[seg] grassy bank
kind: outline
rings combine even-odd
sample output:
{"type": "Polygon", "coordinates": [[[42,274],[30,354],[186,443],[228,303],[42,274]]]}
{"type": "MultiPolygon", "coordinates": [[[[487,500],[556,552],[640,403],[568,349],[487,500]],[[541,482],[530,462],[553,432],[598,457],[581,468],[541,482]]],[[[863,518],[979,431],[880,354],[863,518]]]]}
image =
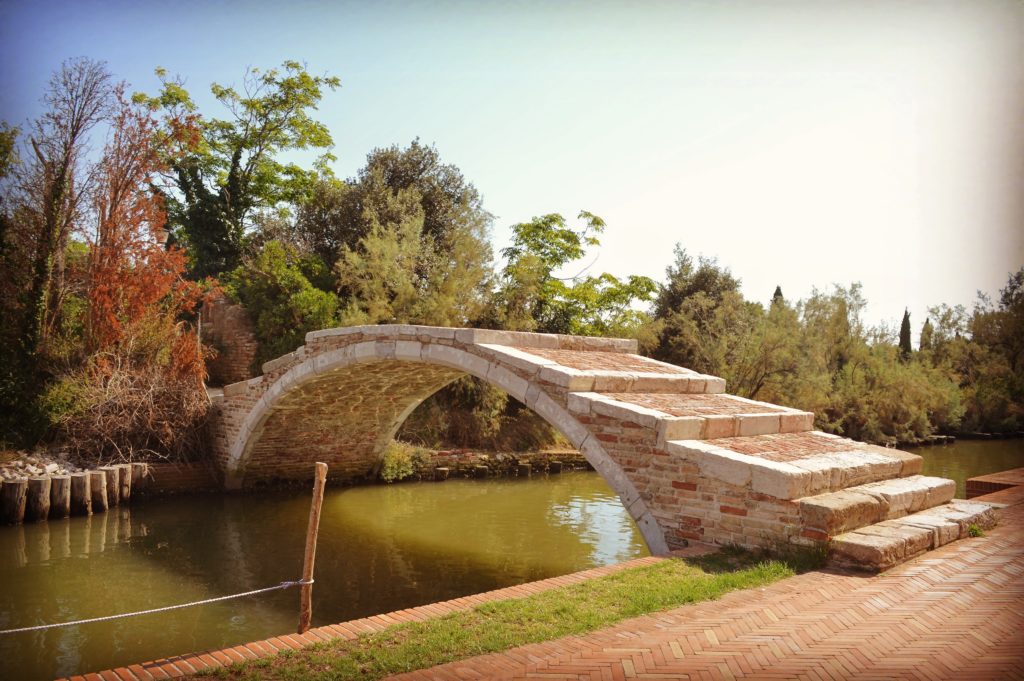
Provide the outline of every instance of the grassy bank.
{"type": "Polygon", "coordinates": [[[629,618],[690,603],[714,599],[730,591],[762,586],[791,575],[812,563],[804,561],[783,561],[735,549],[726,549],[715,554],[690,559],[666,561],[518,599],[487,603],[474,609],[428,621],[400,625],[350,641],[334,641],[210,672],[208,676],[243,680],[272,679],[295,681],[306,679],[374,679],[524,645],[592,631],[629,618]]]}

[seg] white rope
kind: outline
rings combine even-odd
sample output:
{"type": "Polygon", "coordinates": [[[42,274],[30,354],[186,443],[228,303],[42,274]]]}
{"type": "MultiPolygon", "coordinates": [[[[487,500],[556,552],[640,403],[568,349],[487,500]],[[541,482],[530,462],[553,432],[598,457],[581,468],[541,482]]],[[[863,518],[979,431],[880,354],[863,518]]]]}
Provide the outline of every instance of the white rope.
{"type": "Polygon", "coordinates": [[[168,606],[141,611],[80,620],[68,622],[41,625],[5,630],[0,630],[0,635],[12,634],[85,624],[118,619],[167,611],[218,602],[301,585],[313,584],[314,580],[283,581],[278,585],[236,594],[206,599],[187,603],[168,606]]]}

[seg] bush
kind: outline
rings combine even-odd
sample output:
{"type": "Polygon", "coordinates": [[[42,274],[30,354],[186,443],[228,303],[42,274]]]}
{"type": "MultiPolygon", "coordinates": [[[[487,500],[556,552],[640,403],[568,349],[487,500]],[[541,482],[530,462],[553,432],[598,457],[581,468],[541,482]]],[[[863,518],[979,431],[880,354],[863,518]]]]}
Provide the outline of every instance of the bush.
{"type": "Polygon", "coordinates": [[[423,449],[398,441],[393,441],[384,449],[379,476],[384,481],[389,483],[410,478],[418,474],[419,470],[429,464],[429,453],[423,449]]]}
{"type": "Polygon", "coordinates": [[[49,385],[40,398],[41,410],[49,416],[54,431],[61,443],[77,462],[89,466],[115,461],[125,461],[156,457],[182,460],[198,458],[204,454],[202,433],[208,402],[202,380],[202,350],[194,333],[178,327],[164,316],[141,321],[130,340],[91,356],[82,367],[64,375],[49,385]]]}

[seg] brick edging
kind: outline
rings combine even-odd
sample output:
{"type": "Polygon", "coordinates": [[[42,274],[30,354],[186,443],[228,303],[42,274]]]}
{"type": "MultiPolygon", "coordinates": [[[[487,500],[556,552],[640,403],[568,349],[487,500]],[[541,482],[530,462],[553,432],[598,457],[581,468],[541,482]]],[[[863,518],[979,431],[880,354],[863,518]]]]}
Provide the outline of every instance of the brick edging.
{"type": "Polygon", "coordinates": [[[397,624],[430,620],[454,613],[468,611],[484,603],[522,598],[560,587],[569,586],[627,569],[660,563],[665,557],[649,556],[624,562],[444,601],[315,628],[302,635],[286,634],[218,650],[190,653],[93,673],[65,678],[59,681],[148,681],[183,677],[203,670],[219,668],[238,662],[271,657],[284,650],[297,650],[316,643],[340,639],[352,640],[363,634],[379,632],[397,624]]]}

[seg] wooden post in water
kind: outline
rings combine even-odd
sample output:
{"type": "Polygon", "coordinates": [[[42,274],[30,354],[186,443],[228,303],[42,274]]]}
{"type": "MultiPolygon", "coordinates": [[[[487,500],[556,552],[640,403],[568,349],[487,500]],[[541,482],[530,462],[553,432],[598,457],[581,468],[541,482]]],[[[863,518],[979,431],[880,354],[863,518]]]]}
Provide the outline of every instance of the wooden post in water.
{"type": "Polygon", "coordinates": [[[313,574],[319,522],[328,466],[318,461],[315,465],[315,478],[306,540],[302,579],[306,583],[301,586],[300,601],[300,615],[298,627],[298,634],[304,634],[309,630],[311,619],[311,593],[313,574]]]}
{"type": "Polygon", "coordinates": [[[28,481],[24,478],[4,481],[0,493],[0,514],[4,523],[11,524],[20,524],[23,520],[26,508],[28,481]]]}
{"type": "Polygon", "coordinates": [[[50,495],[51,481],[48,476],[30,477],[27,487],[27,503],[25,515],[26,520],[34,521],[45,520],[48,516],[50,509],[50,495]]]}
{"type": "Polygon", "coordinates": [[[71,512],[75,515],[92,515],[92,496],[90,484],[90,476],[88,472],[79,472],[70,474],[71,482],[71,512]]]}
{"type": "Polygon", "coordinates": [[[70,515],[71,491],[71,479],[70,475],[51,475],[50,500],[50,518],[63,518],[70,515]]]}
{"type": "Polygon", "coordinates": [[[118,505],[120,496],[120,470],[115,466],[103,466],[98,469],[105,473],[106,491],[108,507],[113,507],[118,505]]]}
{"type": "Polygon", "coordinates": [[[119,493],[121,501],[128,502],[131,496],[132,470],[132,464],[119,464],[115,466],[119,471],[119,477],[120,489],[119,493]]]}
{"type": "Polygon", "coordinates": [[[91,506],[94,513],[99,513],[106,512],[108,507],[106,473],[102,470],[90,470],[88,473],[92,498],[91,506]]]}

